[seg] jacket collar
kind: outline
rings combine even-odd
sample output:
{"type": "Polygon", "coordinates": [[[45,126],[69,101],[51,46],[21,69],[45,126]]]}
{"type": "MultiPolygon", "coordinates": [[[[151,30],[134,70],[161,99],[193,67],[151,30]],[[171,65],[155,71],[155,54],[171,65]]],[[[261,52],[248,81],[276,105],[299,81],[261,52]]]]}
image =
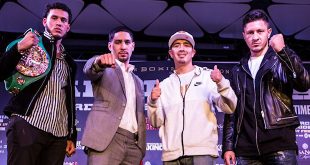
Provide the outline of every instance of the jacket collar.
{"type": "MultiPolygon", "coordinates": [[[[196,65],[194,65],[194,72],[196,76],[201,74],[202,68],[196,65]]],[[[175,75],[178,75],[175,69],[173,72],[175,75]]]]}
{"type": "MultiPolygon", "coordinates": [[[[271,60],[274,55],[275,57],[275,53],[274,50],[270,47],[269,47],[265,55],[264,56],[263,61],[262,59],[262,64],[264,64],[266,60],[271,60]]],[[[246,66],[248,66],[248,61],[250,57],[250,53],[249,52],[246,56],[241,59],[239,64],[245,67],[246,66]]]]}
{"type": "MultiPolygon", "coordinates": [[[[273,66],[274,63],[277,58],[277,56],[273,49],[271,48],[273,47],[269,47],[260,65],[260,68],[258,72],[264,71],[264,72],[273,66]]],[[[243,57],[240,61],[239,66],[243,68],[249,75],[250,73],[249,67],[248,65],[248,61],[250,57],[250,54],[246,55],[248,56],[243,57]]]]}
{"type": "Polygon", "coordinates": [[[44,32],[44,36],[50,40],[50,41],[54,41],[56,39],[51,35],[53,34],[49,33],[46,29],[44,32]]]}

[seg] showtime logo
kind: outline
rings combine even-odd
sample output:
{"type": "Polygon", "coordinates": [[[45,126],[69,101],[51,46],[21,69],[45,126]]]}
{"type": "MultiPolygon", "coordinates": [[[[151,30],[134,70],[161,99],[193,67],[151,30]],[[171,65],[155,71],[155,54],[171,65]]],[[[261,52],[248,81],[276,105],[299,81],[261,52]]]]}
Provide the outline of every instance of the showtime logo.
{"type": "Polygon", "coordinates": [[[293,92],[293,100],[310,100],[310,90],[309,90],[306,92],[299,92],[295,90],[293,92]]]}

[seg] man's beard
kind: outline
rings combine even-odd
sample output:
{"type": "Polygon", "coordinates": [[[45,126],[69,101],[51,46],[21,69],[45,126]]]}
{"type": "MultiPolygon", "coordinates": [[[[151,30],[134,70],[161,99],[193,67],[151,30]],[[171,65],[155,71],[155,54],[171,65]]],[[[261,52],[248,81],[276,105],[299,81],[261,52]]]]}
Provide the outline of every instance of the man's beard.
{"type": "Polygon", "coordinates": [[[123,63],[128,61],[129,58],[127,57],[120,57],[118,60],[123,63]]]}
{"type": "Polygon", "coordinates": [[[65,35],[61,37],[62,36],[54,36],[51,31],[48,27],[45,27],[45,30],[53,36],[55,40],[59,40],[65,37],[66,33],[65,35]]]}

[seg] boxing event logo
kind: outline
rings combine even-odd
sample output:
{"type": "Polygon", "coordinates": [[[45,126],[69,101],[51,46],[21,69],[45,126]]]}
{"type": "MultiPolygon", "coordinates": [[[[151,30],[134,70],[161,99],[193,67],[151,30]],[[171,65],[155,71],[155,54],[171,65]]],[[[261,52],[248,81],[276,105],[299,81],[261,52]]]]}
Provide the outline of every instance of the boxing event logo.
{"type": "MultiPolygon", "coordinates": [[[[303,143],[301,149],[299,151],[299,158],[302,159],[310,159],[310,152],[309,147],[307,143],[303,143]]],[[[308,139],[309,137],[310,139],[309,135],[310,137],[310,134],[308,134],[308,139]]]]}

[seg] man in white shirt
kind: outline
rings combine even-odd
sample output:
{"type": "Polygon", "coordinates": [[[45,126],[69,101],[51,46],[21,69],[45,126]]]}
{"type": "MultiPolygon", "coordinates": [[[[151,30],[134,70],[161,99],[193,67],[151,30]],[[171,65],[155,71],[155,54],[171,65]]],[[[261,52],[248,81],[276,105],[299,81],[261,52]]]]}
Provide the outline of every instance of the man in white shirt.
{"type": "Polygon", "coordinates": [[[133,73],[134,66],[129,63],[135,45],[132,32],[128,29],[124,27],[117,27],[110,32],[108,46],[110,53],[95,56],[87,61],[84,68],[84,73],[92,82],[94,98],[94,104],[88,116],[82,139],[82,145],[86,145],[88,157],[88,164],[93,165],[97,164],[106,165],[131,164],[136,165],[140,163],[145,154],[146,147],[145,136],[146,129],[144,111],[144,97],[143,84],[141,79],[133,73]]]}

